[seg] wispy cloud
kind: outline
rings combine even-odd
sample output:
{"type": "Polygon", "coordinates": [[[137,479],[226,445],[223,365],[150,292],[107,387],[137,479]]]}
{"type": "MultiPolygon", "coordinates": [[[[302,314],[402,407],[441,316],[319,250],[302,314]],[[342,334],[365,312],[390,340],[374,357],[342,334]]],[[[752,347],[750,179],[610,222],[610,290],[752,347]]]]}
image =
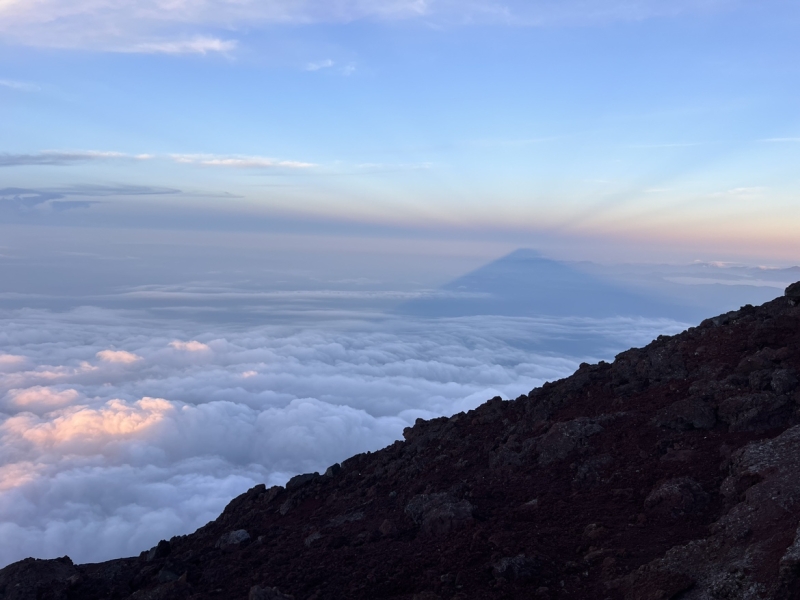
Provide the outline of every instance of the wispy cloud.
{"type": "Polygon", "coordinates": [[[359,171],[376,172],[416,171],[421,170],[428,170],[434,168],[434,163],[430,162],[423,162],[419,163],[361,163],[354,165],[359,171]]]}
{"type": "Polygon", "coordinates": [[[281,160],[267,157],[257,156],[226,156],[202,154],[174,154],[170,157],[176,162],[184,164],[193,164],[216,167],[250,168],[253,169],[276,168],[305,169],[317,166],[313,163],[289,160],[281,160]]]}
{"type": "Polygon", "coordinates": [[[318,71],[324,69],[330,68],[334,66],[334,61],[329,59],[321,61],[308,63],[305,68],[305,70],[310,71],[318,71]]]}
{"type": "Polygon", "coordinates": [[[735,4],[735,0],[596,0],[527,1],[519,0],[341,0],[334,2],[322,0],[189,0],[178,2],[170,0],[47,0],[3,0],[0,4],[0,40],[36,46],[87,48],[108,51],[195,54],[230,52],[236,47],[236,41],[218,38],[213,32],[228,31],[238,26],[254,28],[278,24],[346,23],[358,20],[389,21],[417,19],[429,26],[486,23],[501,23],[519,26],[541,26],[632,21],[706,11],[735,4]]]}
{"type": "Polygon", "coordinates": [[[345,76],[349,76],[356,72],[356,64],[352,62],[343,65],[339,65],[334,61],[330,59],[326,59],[320,61],[307,63],[303,70],[314,72],[326,70],[331,70],[345,76]]]}
{"type": "MultiPolygon", "coordinates": [[[[313,163],[293,160],[285,160],[262,156],[242,155],[188,154],[155,155],[151,154],[131,154],[113,151],[54,151],[49,150],[35,153],[0,153],[0,167],[41,166],[65,166],[95,161],[122,160],[140,161],[165,159],[180,163],[216,167],[225,167],[259,169],[305,169],[317,166],[313,163]]],[[[94,191],[102,195],[106,194],[107,188],[95,186],[94,191]]],[[[138,186],[127,186],[126,194],[136,193],[138,186]]],[[[150,188],[142,188],[147,194],[151,193],[150,188]]],[[[113,192],[118,193],[119,187],[115,186],[113,192]]]]}
{"type": "Polygon", "coordinates": [[[767,189],[766,187],[754,186],[749,187],[738,187],[723,191],[711,193],[708,197],[717,198],[725,198],[746,200],[750,200],[762,198],[767,189]]]}
{"type": "Polygon", "coordinates": [[[38,91],[42,88],[36,85],[31,83],[4,79],[0,79],[0,87],[2,87],[17,91],[24,92],[31,92],[38,91]]]}
{"type": "MultiPolygon", "coordinates": [[[[39,193],[56,193],[65,196],[82,196],[99,197],[122,196],[158,195],[173,194],[179,194],[181,190],[173,188],[157,186],[137,185],[124,184],[112,185],[105,185],[83,184],[55,188],[43,190],[39,190],[39,193]]],[[[0,195],[2,195],[2,190],[0,190],[0,195]]]]}
{"type": "Polygon", "coordinates": [[[87,208],[96,202],[81,200],[61,200],[66,196],[62,194],[50,191],[40,191],[15,188],[0,189],[0,211],[21,214],[33,214],[47,212],[61,212],[76,209],[87,208]]]}
{"type": "Polygon", "coordinates": [[[707,142],[666,142],[664,143],[647,143],[631,144],[629,148],[644,149],[678,148],[693,147],[709,144],[707,142]]]}
{"type": "Polygon", "coordinates": [[[101,202],[93,200],[86,200],[85,197],[102,197],[125,196],[159,195],[181,193],[178,189],[149,186],[118,185],[114,186],[81,185],[58,188],[31,189],[27,188],[0,188],[0,210],[14,213],[31,215],[88,208],[101,202]]]}
{"type": "Polygon", "coordinates": [[[47,151],[35,153],[0,153],[0,167],[25,166],[60,166],[99,160],[121,159],[145,160],[152,157],[148,155],[133,155],[111,151],[47,151]]]}
{"type": "Polygon", "coordinates": [[[777,137],[773,138],[767,138],[760,141],[764,142],[777,143],[781,143],[790,142],[788,143],[796,142],[800,142],[800,137],[777,137]]]}
{"type": "Polygon", "coordinates": [[[232,52],[237,47],[237,40],[226,40],[210,37],[197,37],[189,40],[181,40],[140,43],[126,48],[122,51],[134,53],[165,54],[199,54],[204,55],[210,53],[217,53],[226,54],[232,52]]]}
{"type": "Polygon", "coordinates": [[[515,147],[533,145],[562,140],[564,136],[544,136],[542,137],[534,137],[520,138],[502,139],[498,138],[494,139],[479,139],[466,141],[464,143],[471,146],[486,147],[515,147]]]}

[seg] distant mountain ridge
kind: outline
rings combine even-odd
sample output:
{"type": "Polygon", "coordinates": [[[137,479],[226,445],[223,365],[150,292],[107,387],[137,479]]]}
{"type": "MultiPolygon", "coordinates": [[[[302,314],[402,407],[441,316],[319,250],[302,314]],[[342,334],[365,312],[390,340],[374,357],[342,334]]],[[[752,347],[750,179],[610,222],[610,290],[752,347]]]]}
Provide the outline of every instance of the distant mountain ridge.
{"type": "MultiPolygon", "coordinates": [[[[574,316],[598,318],[620,316],[660,317],[689,322],[701,319],[707,312],[732,309],[745,304],[759,304],[771,298],[775,292],[771,287],[753,284],[742,272],[717,270],[716,276],[737,275],[724,283],[704,283],[702,278],[694,277],[697,283],[692,286],[671,281],[681,277],[691,282],[700,266],[679,267],[664,265],[623,265],[608,267],[587,262],[572,263],[550,259],[533,250],[520,249],[475,270],[443,286],[441,290],[451,292],[450,296],[419,298],[403,304],[398,310],[402,313],[426,317],[452,317],[485,314],[512,316],[574,316]]],[[[787,281],[781,285],[777,280],[774,287],[783,287],[800,274],[800,268],[777,270],[787,281]]]]}

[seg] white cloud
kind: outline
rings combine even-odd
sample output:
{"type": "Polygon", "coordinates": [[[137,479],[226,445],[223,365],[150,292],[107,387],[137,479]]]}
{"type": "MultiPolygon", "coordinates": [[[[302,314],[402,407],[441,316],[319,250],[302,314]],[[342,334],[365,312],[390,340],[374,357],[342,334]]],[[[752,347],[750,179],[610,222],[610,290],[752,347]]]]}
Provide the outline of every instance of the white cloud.
{"type": "MultiPolygon", "coordinates": [[[[29,442],[40,449],[70,454],[96,454],[102,452],[107,444],[118,445],[126,439],[141,436],[167,418],[177,407],[163,399],[144,398],[132,403],[116,399],[110,400],[97,408],[83,405],[72,406],[48,413],[47,418],[38,417],[28,412],[24,412],[6,419],[0,427],[0,434],[7,444],[20,446],[22,441],[29,442]]],[[[67,393],[49,395],[58,399],[61,404],[68,404],[68,400],[60,397],[67,393]]],[[[29,390],[18,395],[33,394],[35,400],[41,390],[29,390]]],[[[80,396],[75,390],[69,390],[69,397],[74,400],[80,396]]]]}
{"type": "Polygon", "coordinates": [[[140,43],[127,48],[125,51],[133,53],[149,53],[153,54],[157,53],[170,54],[199,54],[204,55],[211,52],[226,54],[232,52],[236,47],[238,43],[234,40],[224,40],[217,38],[200,36],[189,40],[182,40],[155,42],[140,43]]]}
{"type": "Polygon", "coordinates": [[[128,364],[135,363],[143,358],[131,352],[116,350],[105,350],[97,352],[96,356],[103,361],[114,363],[128,364]]]}
{"type": "Polygon", "coordinates": [[[18,389],[10,390],[7,394],[7,400],[11,407],[28,411],[31,410],[47,410],[61,407],[74,403],[80,398],[80,393],[73,389],[58,391],[54,390],[48,387],[38,386],[34,386],[26,389],[18,389]]]}
{"type": "Polygon", "coordinates": [[[258,156],[225,156],[202,154],[174,154],[170,156],[176,162],[184,164],[195,164],[207,166],[218,167],[251,168],[277,168],[304,169],[316,166],[312,163],[287,160],[279,160],[271,158],[258,156]]]}
{"type": "Polygon", "coordinates": [[[515,397],[544,382],[569,374],[586,356],[564,356],[538,350],[569,340],[602,339],[601,359],[632,344],[643,344],[661,333],[673,333],[682,326],[670,321],[479,317],[418,321],[411,318],[267,325],[244,329],[143,318],[131,313],[85,308],[71,312],[52,313],[30,309],[0,314],[0,362],[11,366],[0,377],[0,534],[0,566],[29,555],[48,557],[69,554],[75,561],[93,561],[137,553],[164,538],[191,531],[218,515],[230,498],[259,482],[277,485],[295,473],[320,470],[355,453],[380,448],[399,438],[403,428],[419,417],[426,418],[471,409],[492,396],[515,397]],[[130,356],[142,358],[122,363],[107,360],[130,356]]]}
{"type": "Polygon", "coordinates": [[[335,63],[331,59],[327,59],[322,61],[309,63],[305,66],[307,71],[317,71],[319,70],[333,67],[335,63]]]}
{"type": "Polygon", "coordinates": [[[178,350],[190,352],[205,352],[210,351],[209,346],[203,343],[194,340],[187,342],[176,340],[169,343],[169,346],[178,350]]]}

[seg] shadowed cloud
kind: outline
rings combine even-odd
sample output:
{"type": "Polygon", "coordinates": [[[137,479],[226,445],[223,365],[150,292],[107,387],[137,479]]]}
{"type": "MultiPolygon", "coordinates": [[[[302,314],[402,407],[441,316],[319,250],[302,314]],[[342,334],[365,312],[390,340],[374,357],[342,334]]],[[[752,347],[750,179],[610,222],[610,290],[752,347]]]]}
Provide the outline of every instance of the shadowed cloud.
{"type": "Polygon", "coordinates": [[[111,151],[44,151],[36,153],[4,153],[0,154],[0,167],[31,166],[62,166],[93,161],[120,159],[133,159],[140,160],[149,158],[149,155],[130,155],[123,153],[111,151]]]}

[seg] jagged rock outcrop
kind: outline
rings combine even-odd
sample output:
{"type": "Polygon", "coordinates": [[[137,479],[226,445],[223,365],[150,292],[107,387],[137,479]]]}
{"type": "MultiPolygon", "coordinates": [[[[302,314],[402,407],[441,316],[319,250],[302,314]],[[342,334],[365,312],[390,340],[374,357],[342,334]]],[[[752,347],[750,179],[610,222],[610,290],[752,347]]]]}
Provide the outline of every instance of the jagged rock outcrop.
{"type": "Polygon", "coordinates": [[[90,565],[73,565],[68,558],[46,561],[28,559],[0,570],[0,599],[55,598],[205,599],[294,598],[298,600],[394,598],[408,600],[597,598],[615,600],[789,600],[800,595],[800,286],[794,283],[783,296],[758,308],[750,306],[710,319],[672,338],[662,336],[646,347],[622,352],[613,363],[583,364],[575,374],[508,402],[496,397],[474,411],[417,423],[403,433],[405,439],[377,452],[357,455],[324,472],[295,477],[284,487],[257,486],[230,502],[219,518],[190,535],[174,537],[137,557],[90,565]]]}

